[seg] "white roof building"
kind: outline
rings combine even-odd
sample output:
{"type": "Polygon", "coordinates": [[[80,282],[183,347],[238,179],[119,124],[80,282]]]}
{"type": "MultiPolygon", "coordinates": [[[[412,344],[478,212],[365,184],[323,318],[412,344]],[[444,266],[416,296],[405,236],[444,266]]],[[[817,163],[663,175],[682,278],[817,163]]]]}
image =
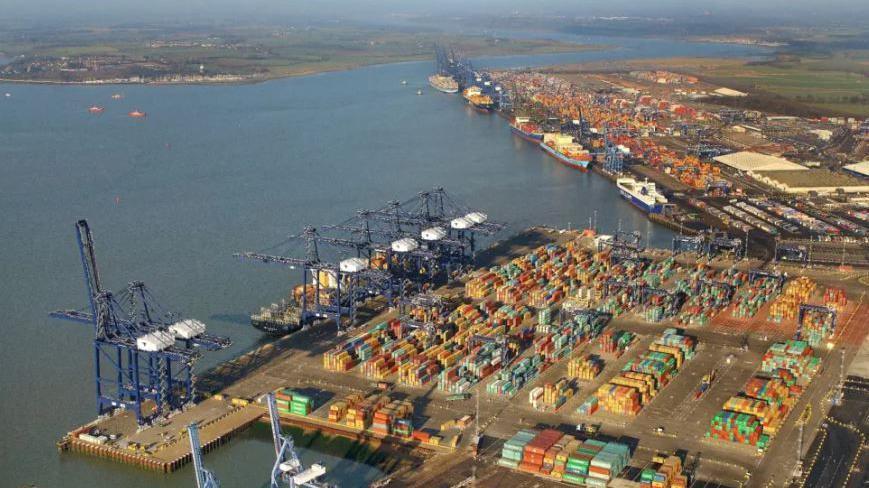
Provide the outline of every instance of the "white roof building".
{"type": "Polygon", "coordinates": [[[865,177],[869,177],[869,160],[861,162],[844,166],[843,169],[860,176],[865,177]]]}
{"type": "Polygon", "coordinates": [[[741,151],[715,157],[715,161],[745,172],[762,171],[783,171],[806,170],[807,168],[783,158],[749,151],[741,151]]]}

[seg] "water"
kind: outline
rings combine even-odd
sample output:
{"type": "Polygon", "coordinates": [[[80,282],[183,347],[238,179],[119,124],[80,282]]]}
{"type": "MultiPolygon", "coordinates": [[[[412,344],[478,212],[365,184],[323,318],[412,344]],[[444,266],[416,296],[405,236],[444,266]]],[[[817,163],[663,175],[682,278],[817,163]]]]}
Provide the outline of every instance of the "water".
{"type": "MultiPolygon", "coordinates": [[[[134,278],[146,281],[165,305],[206,321],[214,332],[233,337],[232,349],[206,357],[203,368],[254,347],[262,337],[246,324],[249,312],[282,296],[290,284],[288,271],[235,262],[233,252],[267,247],[307,224],[335,223],[359,210],[439,185],[517,230],[535,224],[584,226],[596,208],[601,228],[612,231],[619,223],[649,235],[653,245],[667,246],[670,232],[652,226],[645,217],[617,196],[613,184],[592,173],[583,174],[561,166],[532,145],[511,136],[505,120],[472,112],[455,97],[434,92],[425,85],[431,62],[388,65],[245,86],[90,87],[3,85],[0,90],[14,96],[0,99],[0,205],[3,234],[0,244],[0,305],[3,337],[0,341],[0,469],[5,487],[34,483],[40,486],[191,486],[190,469],[166,476],[75,455],[58,455],[53,444],[66,431],[94,418],[90,328],[48,319],[46,313],[56,308],[83,306],[85,300],[73,230],[76,219],[87,217],[94,231],[104,284],[118,291],[134,278]],[[147,119],[133,120],[125,114],[135,108],[148,112],[147,119]],[[94,103],[107,107],[103,115],[93,116],[85,110],[94,103]],[[124,100],[110,100],[114,92],[124,93],[124,100]]],[[[616,51],[487,59],[478,64],[503,67],[621,57],[749,53],[746,47],[611,39],[624,46],[616,51]]],[[[270,459],[269,436],[254,432],[207,455],[206,462],[228,486],[257,486],[264,482],[270,459]]],[[[346,487],[377,476],[374,468],[343,461],[335,477],[346,487]]],[[[321,454],[302,450],[305,460],[322,459],[321,454]]]]}

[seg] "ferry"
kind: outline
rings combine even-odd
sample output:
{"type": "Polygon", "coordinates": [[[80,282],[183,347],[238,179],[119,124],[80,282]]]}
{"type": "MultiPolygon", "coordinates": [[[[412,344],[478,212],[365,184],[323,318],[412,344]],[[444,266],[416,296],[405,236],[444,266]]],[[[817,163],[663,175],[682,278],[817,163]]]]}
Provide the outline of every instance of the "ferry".
{"type": "Polygon", "coordinates": [[[527,140],[527,141],[539,144],[543,139],[543,135],[538,125],[530,121],[530,118],[526,117],[516,117],[511,125],[510,125],[512,133],[523,139],[527,140]]]}
{"type": "Polygon", "coordinates": [[[450,76],[436,74],[429,77],[428,80],[431,86],[441,92],[451,94],[459,92],[459,84],[450,76]]]}
{"type": "Polygon", "coordinates": [[[560,133],[544,133],[542,139],[539,145],[545,152],[563,164],[571,168],[586,171],[591,163],[592,155],[579,144],[574,142],[573,136],[560,133]]]}
{"type": "Polygon", "coordinates": [[[654,183],[646,181],[639,182],[633,178],[627,177],[622,177],[616,179],[616,184],[621,196],[642,210],[647,213],[661,213],[664,205],[668,202],[665,196],[658,192],[654,183]]]}

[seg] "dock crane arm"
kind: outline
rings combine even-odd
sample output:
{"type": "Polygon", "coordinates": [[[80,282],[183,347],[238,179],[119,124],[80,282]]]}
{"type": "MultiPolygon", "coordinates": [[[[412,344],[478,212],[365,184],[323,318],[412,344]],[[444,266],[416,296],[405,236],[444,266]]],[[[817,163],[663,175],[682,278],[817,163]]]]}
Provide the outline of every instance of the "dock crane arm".
{"type": "Polygon", "coordinates": [[[194,469],[194,473],[196,477],[196,488],[219,488],[220,484],[216,477],[208,470],[204,466],[202,459],[201,445],[198,428],[198,424],[193,423],[188,426],[188,430],[191,446],[191,452],[194,469]]]}

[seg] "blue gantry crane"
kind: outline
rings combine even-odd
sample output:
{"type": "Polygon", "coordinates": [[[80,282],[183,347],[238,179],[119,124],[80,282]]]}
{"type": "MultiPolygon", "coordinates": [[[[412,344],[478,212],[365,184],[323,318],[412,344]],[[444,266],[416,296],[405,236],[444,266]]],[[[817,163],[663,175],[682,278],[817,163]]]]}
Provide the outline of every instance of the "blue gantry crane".
{"type": "Polygon", "coordinates": [[[376,210],[363,210],[344,222],[323,227],[323,233],[310,226],[299,236],[294,236],[271,249],[301,240],[305,242],[305,258],[297,258],[274,254],[270,251],[237,253],[238,258],[302,269],[302,286],[299,299],[291,297],[292,317],[299,323],[280,332],[284,333],[322,319],[335,319],[340,334],[355,321],[358,303],[377,296],[384,297],[389,304],[447,280],[472,262],[478,239],[493,235],[503,229],[505,225],[490,220],[486,214],[471,210],[455,201],[441,188],[434,188],[404,202],[393,201],[376,210]],[[321,255],[320,245],[328,246],[332,253],[330,261],[321,255]]]}
{"type": "Polygon", "coordinates": [[[96,397],[98,415],[108,414],[119,408],[133,411],[140,426],[196,400],[194,364],[200,356],[200,349],[214,350],[229,347],[229,339],[205,334],[205,324],[195,320],[178,320],[178,315],[164,312],[142,282],[131,282],[127,290],[118,296],[103,288],[96,260],[93,237],[87,221],[81,220],[76,223],[76,233],[88,299],[88,311],[64,310],[52,312],[51,317],[92,325],[94,329],[94,362],[96,397]]]}
{"type": "Polygon", "coordinates": [[[692,252],[699,255],[703,253],[704,249],[704,239],[702,235],[686,236],[688,235],[674,235],[672,242],[672,250],[675,255],[684,252],[692,252]]]}
{"type": "Polygon", "coordinates": [[[220,488],[219,481],[212,472],[205,468],[202,459],[202,452],[198,426],[196,423],[191,423],[187,428],[191,446],[191,453],[194,471],[196,478],[196,488],[220,488]]]}

